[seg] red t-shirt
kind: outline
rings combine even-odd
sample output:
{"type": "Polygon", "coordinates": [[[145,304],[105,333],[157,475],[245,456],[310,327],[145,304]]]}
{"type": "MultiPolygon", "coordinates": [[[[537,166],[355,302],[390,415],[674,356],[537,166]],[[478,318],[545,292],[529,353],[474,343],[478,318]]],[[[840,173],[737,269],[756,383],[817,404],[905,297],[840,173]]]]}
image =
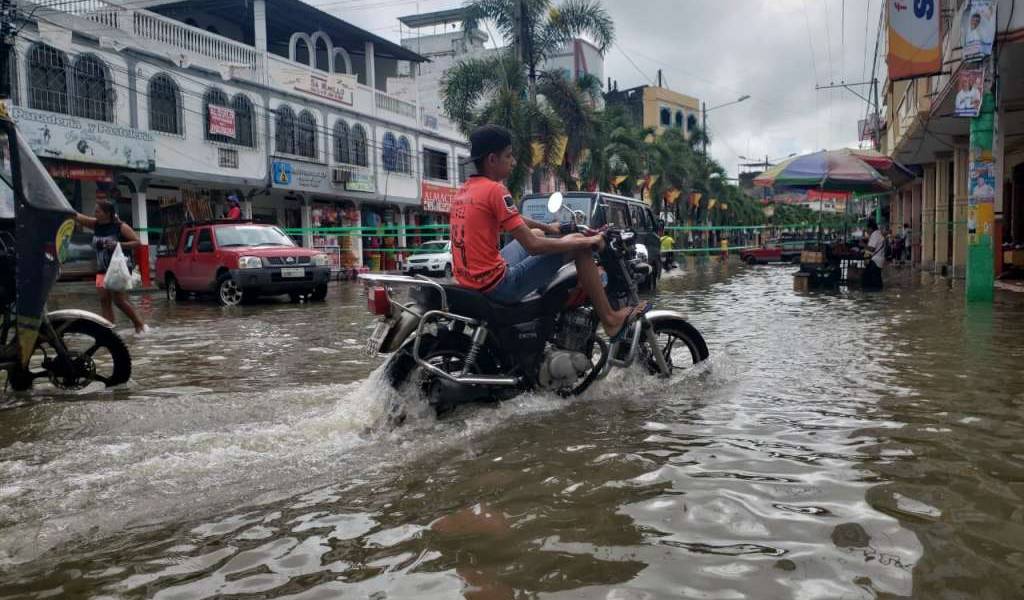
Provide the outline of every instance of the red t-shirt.
{"type": "Polygon", "coordinates": [[[240,220],[242,216],[242,213],[240,208],[236,206],[232,206],[229,210],[227,215],[227,219],[234,220],[240,220]]]}
{"type": "Polygon", "coordinates": [[[453,200],[450,215],[454,275],[459,285],[469,289],[486,291],[498,283],[504,275],[507,266],[499,251],[499,233],[512,231],[524,223],[507,188],[500,183],[481,176],[472,176],[464,183],[453,200]]]}

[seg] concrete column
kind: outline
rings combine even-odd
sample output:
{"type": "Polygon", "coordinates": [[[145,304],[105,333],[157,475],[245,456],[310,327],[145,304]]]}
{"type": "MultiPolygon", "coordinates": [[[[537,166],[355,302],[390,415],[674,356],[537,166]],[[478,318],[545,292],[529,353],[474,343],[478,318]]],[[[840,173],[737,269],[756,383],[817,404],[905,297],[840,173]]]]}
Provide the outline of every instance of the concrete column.
{"type": "Polygon", "coordinates": [[[937,162],[936,169],[935,242],[935,250],[934,265],[936,271],[941,271],[942,267],[949,266],[948,258],[950,245],[950,225],[951,217],[948,205],[950,190],[948,180],[953,165],[950,161],[941,159],[937,162]]]}
{"type": "Polygon", "coordinates": [[[912,191],[911,208],[908,221],[911,226],[911,237],[908,241],[912,246],[911,264],[921,264],[922,255],[922,217],[923,195],[924,191],[922,183],[914,186],[912,191]]]}
{"type": "Polygon", "coordinates": [[[304,199],[301,210],[301,226],[303,230],[302,236],[304,248],[313,248],[312,217],[312,208],[309,199],[304,199]]]}
{"type": "Polygon", "coordinates": [[[923,191],[923,200],[921,232],[921,257],[920,262],[922,269],[931,270],[935,263],[936,215],[937,185],[937,165],[933,163],[924,166],[923,191]]]}
{"type": "Polygon", "coordinates": [[[399,209],[398,214],[398,222],[399,228],[398,244],[400,248],[407,248],[407,237],[405,228],[407,223],[406,213],[406,209],[399,209]]]}
{"type": "Polygon", "coordinates": [[[376,89],[375,60],[375,48],[374,43],[369,41],[365,43],[365,53],[367,84],[371,88],[376,89]]]}
{"type": "Polygon", "coordinates": [[[952,242],[953,246],[953,254],[952,277],[957,278],[963,278],[966,273],[968,236],[967,232],[968,204],[969,156],[969,147],[965,144],[955,146],[953,166],[954,174],[954,202],[952,218],[953,226],[952,242]]]}
{"type": "Polygon", "coordinates": [[[242,218],[246,220],[251,220],[253,217],[253,204],[252,200],[244,200],[241,204],[242,218]]]}
{"type": "Polygon", "coordinates": [[[255,39],[254,40],[255,47],[258,51],[265,52],[268,50],[267,19],[267,13],[266,0],[254,0],[253,6],[255,39]]]}
{"type": "MultiPolygon", "coordinates": [[[[353,251],[356,256],[356,266],[364,266],[363,253],[363,240],[361,232],[357,232],[353,234],[353,251]]],[[[361,203],[355,203],[357,216],[356,227],[362,227],[361,203]]]]}
{"type": "Polygon", "coordinates": [[[131,203],[132,209],[133,225],[138,234],[140,241],[142,245],[149,245],[149,234],[146,230],[148,227],[148,216],[146,204],[147,200],[147,195],[145,191],[138,191],[132,195],[131,203]]]}

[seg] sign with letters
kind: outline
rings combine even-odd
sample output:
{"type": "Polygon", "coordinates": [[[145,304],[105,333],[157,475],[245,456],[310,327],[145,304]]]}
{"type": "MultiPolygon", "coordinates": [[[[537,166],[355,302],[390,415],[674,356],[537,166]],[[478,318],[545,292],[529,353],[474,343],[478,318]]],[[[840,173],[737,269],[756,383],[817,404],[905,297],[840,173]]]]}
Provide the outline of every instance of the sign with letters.
{"type": "Polygon", "coordinates": [[[154,170],[156,161],[156,140],[153,133],[111,123],[91,120],[62,114],[11,106],[9,112],[27,142],[38,157],[148,171],[154,170]]]}
{"type": "Polygon", "coordinates": [[[942,67],[940,25],[940,11],[939,0],[887,0],[888,55],[887,60],[890,80],[900,80],[936,74],[940,72],[942,67]]]}

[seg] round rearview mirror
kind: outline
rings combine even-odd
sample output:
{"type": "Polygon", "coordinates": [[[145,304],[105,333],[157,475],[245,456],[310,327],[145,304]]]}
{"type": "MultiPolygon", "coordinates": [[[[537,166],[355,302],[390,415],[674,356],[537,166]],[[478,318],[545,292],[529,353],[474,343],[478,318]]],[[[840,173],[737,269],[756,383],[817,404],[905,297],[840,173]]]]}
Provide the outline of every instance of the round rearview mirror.
{"type": "Polygon", "coordinates": [[[561,211],[564,201],[563,194],[560,192],[555,192],[550,195],[548,200],[547,207],[549,213],[556,214],[561,211]]]}

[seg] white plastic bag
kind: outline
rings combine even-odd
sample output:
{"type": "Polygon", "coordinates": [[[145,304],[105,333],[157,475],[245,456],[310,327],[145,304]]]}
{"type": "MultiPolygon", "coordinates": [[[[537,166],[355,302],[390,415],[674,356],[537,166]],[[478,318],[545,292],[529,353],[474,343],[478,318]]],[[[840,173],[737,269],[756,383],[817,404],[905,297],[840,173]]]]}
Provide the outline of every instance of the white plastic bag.
{"type": "Polygon", "coordinates": [[[132,276],[128,266],[127,260],[123,252],[120,244],[117,244],[110,260],[104,279],[104,287],[108,290],[114,292],[124,292],[132,289],[132,276]]]}

